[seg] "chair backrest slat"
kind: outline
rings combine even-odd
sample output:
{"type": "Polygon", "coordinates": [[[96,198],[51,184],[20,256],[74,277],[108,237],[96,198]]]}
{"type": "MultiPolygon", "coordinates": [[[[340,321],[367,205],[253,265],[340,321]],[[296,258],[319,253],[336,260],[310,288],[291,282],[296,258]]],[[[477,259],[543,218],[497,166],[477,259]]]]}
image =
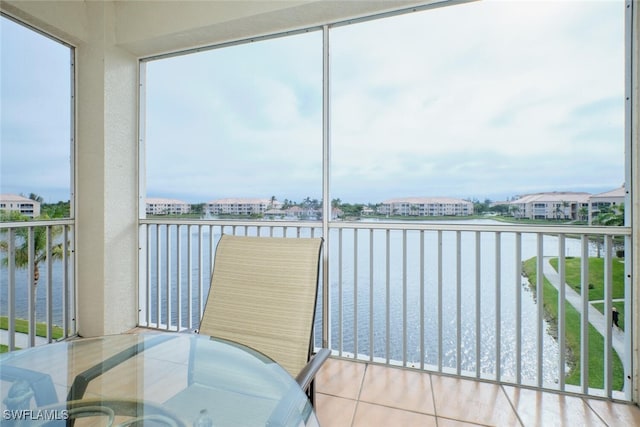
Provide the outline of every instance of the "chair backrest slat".
{"type": "Polygon", "coordinates": [[[285,238],[237,236],[223,235],[217,246],[210,290],[200,328],[201,333],[234,341],[247,345],[265,354],[281,365],[294,377],[308,361],[317,295],[320,252],[322,244],[322,238],[285,238]]]}

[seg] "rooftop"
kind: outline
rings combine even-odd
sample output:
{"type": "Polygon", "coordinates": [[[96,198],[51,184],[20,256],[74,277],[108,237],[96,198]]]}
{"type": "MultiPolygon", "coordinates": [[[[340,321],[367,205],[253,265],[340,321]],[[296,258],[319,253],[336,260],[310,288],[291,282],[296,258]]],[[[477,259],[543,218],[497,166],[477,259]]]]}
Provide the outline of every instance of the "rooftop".
{"type": "Polygon", "coordinates": [[[182,201],[184,200],[165,198],[146,198],[146,203],[149,204],[185,204],[188,202],[182,201]]]}
{"type": "Polygon", "coordinates": [[[381,203],[386,204],[401,203],[424,204],[431,204],[435,203],[448,204],[471,203],[469,201],[457,198],[445,197],[406,197],[402,198],[395,198],[386,200],[381,203]]]}
{"type": "Polygon", "coordinates": [[[525,195],[516,200],[511,202],[512,204],[539,202],[557,202],[564,201],[568,202],[570,201],[582,203],[587,203],[591,197],[591,193],[577,192],[550,192],[546,193],[540,193],[525,195]]]}
{"type": "Polygon", "coordinates": [[[0,194],[0,201],[7,202],[37,202],[33,200],[23,196],[12,194],[0,194]]]}
{"type": "Polygon", "coordinates": [[[601,193],[597,194],[594,194],[591,198],[598,198],[619,197],[625,197],[625,190],[624,186],[623,186],[616,189],[601,193]]]}
{"type": "MultiPolygon", "coordinates": [[[[209,204],[267,204],[271,203],[271,198],[224,198],[220,199],[213,200],[206,202],[209,204]]],[[[276,204],[281,202],[275,201],[276,204]]]]}

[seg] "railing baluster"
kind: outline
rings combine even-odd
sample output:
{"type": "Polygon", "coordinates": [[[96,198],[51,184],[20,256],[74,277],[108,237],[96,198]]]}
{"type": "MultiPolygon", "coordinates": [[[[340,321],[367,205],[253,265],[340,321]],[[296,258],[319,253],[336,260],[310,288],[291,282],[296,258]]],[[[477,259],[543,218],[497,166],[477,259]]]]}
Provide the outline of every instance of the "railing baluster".
{"type": "Polygon", "coordinates": [[[369,228],[369,283],[369,342],[370,340],[369,358],[370,362],[374,360],[375,347],[374,342],[374,267],[374,230],[369,228]]]}
{"type": "Polygon", "coordinates": [[[358,258],[357,254],[358,250],[358,230],[355,228],[353,238],[353,308],[353,325],[354,323],[353,338],[354,358],[358,358],[359,351],[358,350],[358,258]]]}
{"type": "Polygon", "coordinates": [[[605,300],[604,309],[606,324],[604,358],[604,390],[607,397],[611,398],[612,394],[612,331],[613,327],[612,322],[612,280],[612,236],[605,236],[604,243],[604,298],[605,300]]]}
{"type": "Polygon", "coordinates": [[[63,226],[62,229],[63,240],[62,245],[62,291],[62,319],[63,337],[65,338],[69,336],[69,324],[71,323],[70,308],[74,306],[68,302],[70,298],[69,294],[73,288],[69,283],[69,252],[70,250],[69,245],[68,226],[63,226]]]}
{"type": "Polygon", "coordinates": [[[337,255],[338,263],[338,327],[338,342],[339,356],[343,355],[344,344],[343,339],[343,329],[344,325],[343,320],[343,314],[344,310],[343,303],[343,295],[342,266],[342,228],[338,232],[338,251],[337,255]]]}
{"type": "Polygon", "coordinates": [[[495,367],[496,370],[495,375],[497,381],[501,381],[501,341],[502,337],[501,320],[501,261],[501,232],[496,232],[495,239],[495,308],[496,312],[495,323],[495,356],[496,360],[495,367]]]}
{"type": "Polygon", "coordinates": [[[151,235],[152,231],[151,225],[146,225],[146,250],[147,258],[146,267],[147,271],[146,278],[146,302],[145,306],[146,316],[146,326],[150,327],[151,323],[151,309],[152,305],[151,296],[151,285],[152,287],[151,279],[152,275],[151,274],[152,267],[151,266],[151,259],[152,255],[151,250],[151,235]]]}
{"type": "Polygon", "coordinates": [[[478,231],[475,232],[475,351],[476,359],[475,364],[476,378],[480,378],[481,374],[481,300],[482,302],[481,293],[481,263],[482,259],[481,254],[481,233],[478,231]]]}
{"type": "Polygon", "coordinates": [[[456,230],[455,234],[456,270],[456,344],[456,371],[457,375],[461,375],[462,359],[462,315],[461,311],[462,301],[462,279],[461,232],[456,230]]]}
{"type": "Polygon", "coordinates": [[[443,303],[442,299],[443,289],[443,279],[442,256],[442,230],[438,230],[437,233],[437,304],[437,371],[442,373],[443,367],[443,303]]]}
{"type": "Polygon", "coordinates": [[[515,233],[515,290],[516,288],[515,297],[515,335],[515,354],[516,358],[515,375],[517,384],[522,384],[522,375],[521,371],[522,367],[522,260],[521,233],[515,233]]]}
{"type": "Polygon", "coordinates": [[[212,275],[214,262],[216,245],[215,244],[215,230],[213,225],[209,225],[209,272],[208,277],[210,281],[210,279],[212,275]]]}
{"type": "Polygon", "coordinates": [[[420,300],[419,304],[420,310],[420,341],[419,345],[420,351],[420,369],[424,369],[425,363],[424,364],[425,356],[425,342],[424,338],[425,334],[425,267],[424,263],[425,241],[425,234],[424,230],[420,230],[420,246],[419,251],[420,263],[419,261],[420,269],[420,300]]]}
{"type": "Polygon", "coordinates": [[[589,309],[590,305],[589,298],[589,237],[586,235],[582,235],[581,240],[581,292],[582,310],[580,331],[581,343],[580,359],[581,367],[581,374],[582,390],[583,394],[588,394],[589,388],[589,309]]]}
{"type": "Polygon", "coordinates": [[[407,267],[407,230],[403,230],[402,239],[402,326],[402,365],[406,367],[408,362],[407,337],[407,267]]]}
{"type": "Polygon", "coordinates": [[[181,233],[182,235],[183,226],[180,224],[176,226],[176,244],[177,248],[176,259],[176,287],[175,291],[176,299],[176,330],[180,331],[182,324],[182,297],[181,293],[182,285],[182,238],[181,233]]]}
{"type": "MultiPolygon", "coordinates": [[[[166,271],[165,296],[166,323],[165,328],[166,330],[170,330],[171,324],[171,290],[172,272],[171,267],[172,263],[171,259],[172,253],[172,244],[171,233],[172,225],[167,224],[165,229],[166,237],[166,242],[165,267],[166,271]]],[[[161,321],[161,317],[159,317],[159,322],[161,321]]]]}
{"type": "Polygon", "coordinates": [[[543,243],[543,234],[539,233],[537,236],[537,242],[536,285],[537,317],[537,330],[536,334],[537,340],[537,385],[540,389],[543,384],[543,354],[544,350],[543,345],[543,322],[544,318],[543,289],[544,278],[543,271],[544,254],[543,243]]]}
{"type": "Polygon", "coordinates": [[[35,328],[36,330],[35,311],[36,297],[35,290],[35,270],[34,266],[35,258],[35,231],[34,227],[30,227],[28,231],[28,277],[27,281],[28,291],[28,338],[29,346],[31,347],[35,346],[35,328]]]}
{"type": "Polygon", "coordinates": [[[161,291],[161,249],[162,245],[161,238],[161,226],[159,223],[156,227],[156,242],[157,246],[156,251],[156,299],[155,303],[156,307],[156,316],[155,323],[157,328],[161,327],[160,323],[161,313],[161,297],[160,299],[161,291]]]}
{"type": "Polygon", "coordinates": [[[53,273],[52,268],[53,264],[52,257],[52,247],[53,243],[52,238],[52,231],[51,226],[46,226],[46,263],[47,267],[46,284],[46,296],[45,294],[46,307],[45,311],[46,317],[46,336],[47,342],[51,343],[53,339],[53,329],[52,331],[53,323],[53,273]]]}
{"type": "Polygon", "coordinates": [[[565,259],[565,238],[564,234],[558,234],[558,271],[559,275],[558,302],[558,309],[557,330],[559,350],[558,382],[560,391],[565,389],[565,359],[566,349],[565,326],[565,319],[566,289],[565,285],[566,281],[565,264],[566,260],[565,259]]]}
{"type": "Polygon", "coordinates": [[[74,244],[73,230],[71,230],[72,236],[69,236],[69,226],[64,226],[63,231],[65,249],[63,253],[63,307],[64,337],[66,338],[76,333],[77,329],[76,316],[75,312],[76,300],[75,284],[73,272],[75,267],[74,262],[75,258],[74,253],[75,249],[74,244]]]}
{"type": "Polygon", "coordinates": [[[192,226],[188,224],[187,229],[187,299],[188,297],[187,306],[187,328],[192,330],[193,326],[193,280],[192,267],[193,263],[192,236],[192,226]]]}
{"type": "MultiPolygon", "coordinates": [[[[203,277],[203,258],[202,225],[199,225],[198,228],[198,288],[198,319],[202,319],[204,308],[205,301],[204,300],[203,277]]],[[[234,228],[234,235],[235,233],[235,226],[234,228]]]]}
{"type": "Polygon", "coordinates": [[[385,355],[386,363],[389,364],[390,360],[390,330],[391,326],[390,317],[390,292],[391,280],[390,263],[391,265],[390,256],[390,230],[386,230],[386,241],[385,254],[386,262],[385,303],[386,338],[385,347],[385,355]]]}

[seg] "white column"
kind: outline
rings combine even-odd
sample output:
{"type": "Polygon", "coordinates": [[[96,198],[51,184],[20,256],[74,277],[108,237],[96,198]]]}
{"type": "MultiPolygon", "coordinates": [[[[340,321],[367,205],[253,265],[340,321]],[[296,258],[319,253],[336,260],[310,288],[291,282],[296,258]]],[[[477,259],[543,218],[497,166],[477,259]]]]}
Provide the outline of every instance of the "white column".
{"type": "Polygon", "coordinates": [[[77,51],[77,97],[76,194],[77,242],[76,261],[77,269],[78,327],[81,336],[92,336],[122,332],[135,326],[137,319],[137,75],[137,59],[115,46],[114,4],[109,2],[86,2],[88,39],[79,45],[77,51]]]}

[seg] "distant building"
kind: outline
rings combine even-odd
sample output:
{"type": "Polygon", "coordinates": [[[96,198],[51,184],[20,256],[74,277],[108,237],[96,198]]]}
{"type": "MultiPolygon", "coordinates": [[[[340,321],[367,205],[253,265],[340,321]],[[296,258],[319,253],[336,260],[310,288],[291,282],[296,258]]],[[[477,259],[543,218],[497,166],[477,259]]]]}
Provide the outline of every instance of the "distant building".
{"type": "Polygon", "coordinates": [[[279,207],[270,209],[264,212],[265,217],[280,219],[310,220],[315,220],[319,218],[321,211],[317,209],[309,207],[292,206],[282,210],[282,204],[279,205],[279,207]]]}
{"type": "Polygon", "coordinates": [[[278,210],[282,208],[282,202],[268,198],[226,198],[209,201],[206,205],[207,212],[212,215],[228,214],[231,215],[255,215],[264,214],[269,210],[277,209],[278,210]]]}
{"type": "Polygon", "coordinates": [[[34,200],[22,196],[10,194],[0,194],[0,210],[8,212],[18,212],[22,215],[32,218],[40,217],[40,203],[34,200]]]}
{"type": "Polygon", "coordinates": [[[173,215],[188,214],[191,210],[191,205],[181,200],[162,198],[146,198],[146,214],[153,215],[173,215]]]}
{"type": "Polygon", "coordinates": [[[362,215],[366,216],[375,214],[375,210],[368,206],[364,206],[362,210],[362,215]]]}
{"type": "Polygon", "coordinates": [[[273,219],[282,219],[286,216],[286,212],[284,210],[280,209],[269,209],[263,213],[266,218],[273,219]]]}
{"type": "Polygon", "coordinates": [[[292,206],[284,210],[287,217],[294,217],[299,219],[300,218],[305,217],[308,215],[307,210],[299,206],[292,206]]]}
{"type": "Polygon", "coordinates": [[[291,206],[285,210],[287,217],[301,219],[316,219],[320,215],[320,211],[314,208],[308,207],[295,206],[291,206]]]}
{"type": "Polygon", "coordinates": [[[596,194],[591,196],[589,202],[589,224],[591,224],[593,219],[600,213],[603,208],[610,209],[614,206],[623,205],[625,200],[625,189],[624,186],[607,192],[596,194]]]}
{"type": "Polygon", "coordinates": [[[460,199],[441,197],[413,197],[411,198],[402,198],[390,199],[382,202],[378,209],[378,213],[385,215],[414,216],[466,216],[473,215],[474,211],[474,207],[472,202],[460,199]]]}
{"type": "Polygon", "coordinates": [[[588,212],[589,200],[591,196],[589,193],[579,192],[550,192],[548,193],[540,193],[525,195],[509,203],[512,215],[517,218],[532,219],[552,219],[573,220],[586,219],[588,212]]]}

